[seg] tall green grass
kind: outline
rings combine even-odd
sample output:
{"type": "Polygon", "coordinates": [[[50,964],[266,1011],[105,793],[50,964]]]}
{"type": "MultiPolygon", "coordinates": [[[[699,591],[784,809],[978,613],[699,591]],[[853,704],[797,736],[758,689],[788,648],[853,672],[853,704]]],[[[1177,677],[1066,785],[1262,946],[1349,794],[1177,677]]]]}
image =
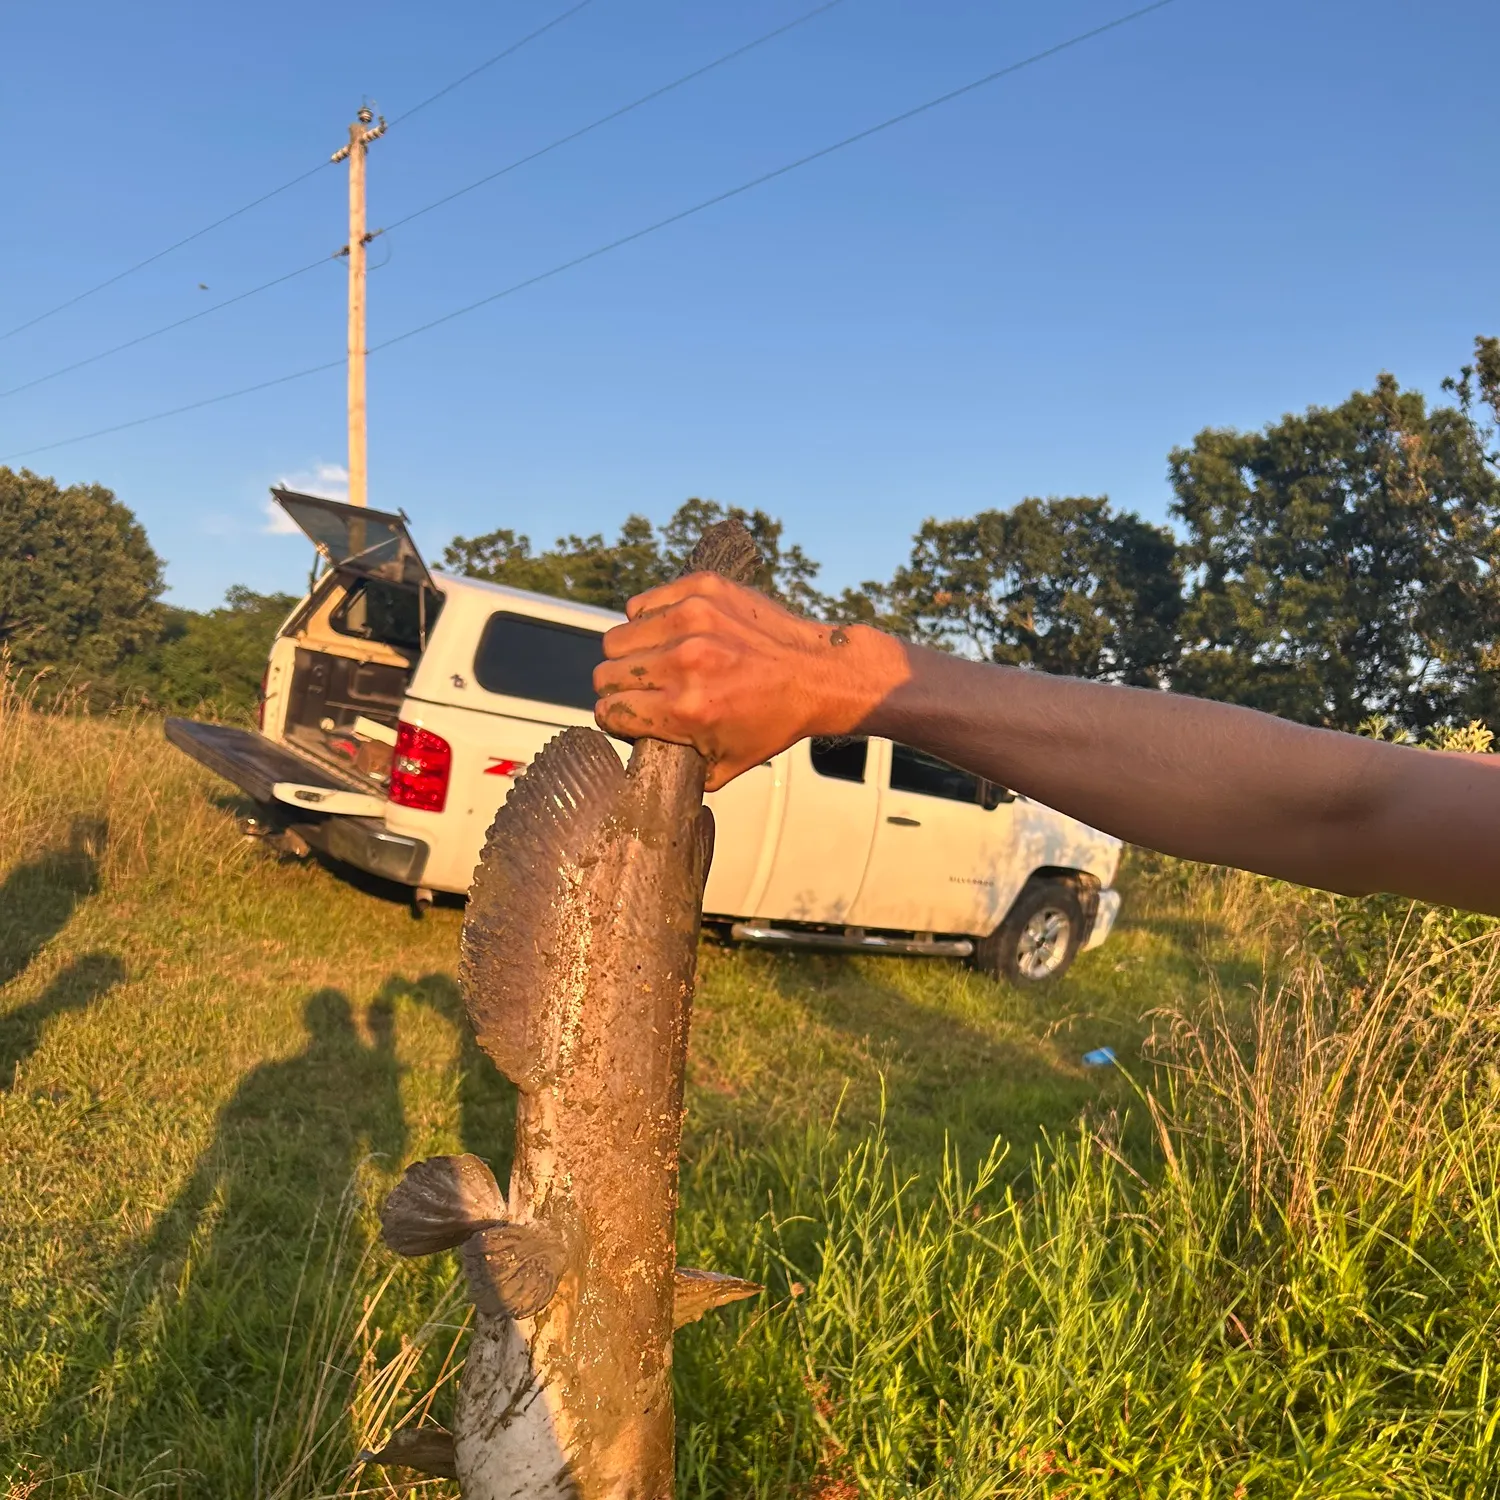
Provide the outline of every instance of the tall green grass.
{"type": "MultiPolygon", "coordinates": [[[[761,1278],[765,1296],[682,1331],[678,1339],[679,1491],[685,1497],[1487,1496],[1500,1493],[1500,1233],[1498,925],[1386,903],[1341,903],[1232,874],[1139,860],[1124,930],[1049,996],[1018,995],[953,967],[704,951],[683,1172],[682,1260],[761,1278]],[[1101,1039],[1117,1047],[1122,1069],[1090,1074],[1076,1058],[1101,1039]]],[[[374,1238],[374,1210],[406,1159],[463,1146],[504,1167],[512,1096],[463,1036],[452,975],[458,911],[412,921],[398,901],[315,866],[276,863],[236,838],[226,790],[163,745],[155,721],[40,712],[0,695],[0,1470],[9,1495],[318,1496],[407,1493],[413,1477],[357,1465],[395,1426],[447,1419],[467,1321],[449,1260],[399,1263],[374,1238]]]]}

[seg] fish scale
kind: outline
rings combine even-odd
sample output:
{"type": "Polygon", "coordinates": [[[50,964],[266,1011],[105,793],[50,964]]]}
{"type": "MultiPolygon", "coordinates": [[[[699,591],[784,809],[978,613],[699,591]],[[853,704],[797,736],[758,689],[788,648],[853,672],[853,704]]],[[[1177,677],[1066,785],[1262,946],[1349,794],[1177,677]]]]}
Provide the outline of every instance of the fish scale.
{"type": "MultiPolygon", "coordinates": [[[[382,1234],[403,1255],[460,1248],[476,1312],[451,1438],[431,1428],[399,1431],[372,1460],[457,1475],[466,1500],[663,1500],[673,1494],[674,1438],[671,1379],[673,1329],[724,1303],[759,1292],[751,1281],[675,1266],[675,1221],[684,1075],[703,889],[712,852],[712,816],[702,803],[707,764],[695,749],[642,738],[624,768],[607,736],[593,729],[563,730],[519,779],[489,832],[463,927],[459,981],[478,1044],[520,1091],[509,1192],[472,1156],[434,1158],[411,1166],[382,1210],[382,1234]]],[[[732,520],[706,530],[686,567],[749,582],[761,562],[744,526],[732,520]]]]}

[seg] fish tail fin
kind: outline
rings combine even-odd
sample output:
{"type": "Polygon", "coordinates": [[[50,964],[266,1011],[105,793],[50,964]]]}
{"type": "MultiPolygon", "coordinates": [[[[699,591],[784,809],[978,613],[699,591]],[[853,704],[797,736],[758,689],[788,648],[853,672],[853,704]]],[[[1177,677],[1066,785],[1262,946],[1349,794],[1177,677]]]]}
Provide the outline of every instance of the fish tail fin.
{"type": "Polygon", "coordinates": [[[684,565],[684,574],[699,572],[713,572],[739,583],[752,583],[764,566],[764,561],[749,531],[739,519],[732,517],[705,528],[684,565]]]}

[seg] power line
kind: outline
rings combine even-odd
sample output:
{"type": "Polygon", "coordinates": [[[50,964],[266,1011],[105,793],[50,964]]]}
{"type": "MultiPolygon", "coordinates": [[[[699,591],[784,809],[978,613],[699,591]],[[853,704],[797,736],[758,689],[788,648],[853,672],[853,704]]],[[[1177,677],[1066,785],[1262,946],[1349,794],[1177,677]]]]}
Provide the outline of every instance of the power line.
{"type": "Polygon", "coordinates": [[[9,397],[149,341],[310,272],[339,258],[339,252],[308,264],[150,331],[14,386],[0,391],[0,400],[9,397]]]}
{"type": "Polygon", "coordinates": [[[385,226],[388,233],[570,143],[613,121],[618,119],[799,27],[840,4],[845,0],[826,0],[819,5],[790,21],[749,41],[714,59],[528,154],[393,221],[385,226]]]}
{"type": "Polygon", "coordinates": [[[1035,64],[1173,4],[1175,0],[1153,0],[1150,4],[1100,25],[821,148],[540,273],[449,312],[372,346],[371,352],[390,347],[600,257],[750,191],[1035,64]]]}
{"type": "MultiPolygon", "coordinates": [[[[384,235],[538,159],[764,45],[841,4],[845,0],[827,0],[798,17],[751,40],[530,153],[394,221],[378,232],[384,235]]],[[[322,260],[275,278],[185,317],[25,382],[0,391],[0,400],[138,345],[299,276],[321,264],[322,260]]],[[[540,34],[539,30],[480,67],[486,67],[540,34]]],[[[441,95],[435,95],[414,108],[420,108],[441,95]]]]}
{"type": "Polygon", "coordinates": [[[112,434],[224,402],[330,370],[345,368],[346,359],[342,356],[333,360],[162,411],[8,455],[5,461],[47,451],[94,438],[112,434]]]}
{"type": "Polygon", "coordinates": [[[393,117],[389,123],[393,126],[411,117],[497,63],[543,35],[590,4],[593,0],[579,0],[572,7],[459,77],[399,115],[393,117]]]}
{"type": "MultiPolygon", "coordinates": [[[[324,169],[330,163],[325,160],[145,258],[0,334],[2,342],[101,292],[291,189],[324,169]]],[[[495,64],[527,45],[590,4],[594,0],[579,0],[572,7],[451,82],[392,120],[392,124],[409,118],[495,64]]]]}
{"type": "MultiPolygon", "coordinates": [[[[1132,23],[1173,4],[1174,0],[1153,1],[890,117],[666,217],[371,346],[370,354],[386,349],[536,285],[675,224],[1023,70],[1132,23]]],[[[5,461],[47,451],[157,421],[342,366],[343,360],[334,360],[179,407],[5,455],[5,461]]]]}
{"type": "Polygon", "coordinates": [[[330,163],[324,161],[275,188],[125,269],[1,334],[1,342],[67,309],[128,277],[237,218],[313,176],[330,163]]]}

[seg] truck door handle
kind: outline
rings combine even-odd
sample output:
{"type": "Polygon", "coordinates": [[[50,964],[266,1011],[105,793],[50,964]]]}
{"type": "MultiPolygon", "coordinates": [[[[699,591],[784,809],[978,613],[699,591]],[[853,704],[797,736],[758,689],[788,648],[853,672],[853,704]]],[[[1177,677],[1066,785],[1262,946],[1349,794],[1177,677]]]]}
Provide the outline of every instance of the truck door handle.
{"type": "Polygon", "coordinates": [[[908,827],[917,827],[921,826],[919,820],[909,817],[892,815],[886,818],[887,823],[899,826],[908,827]]]}

